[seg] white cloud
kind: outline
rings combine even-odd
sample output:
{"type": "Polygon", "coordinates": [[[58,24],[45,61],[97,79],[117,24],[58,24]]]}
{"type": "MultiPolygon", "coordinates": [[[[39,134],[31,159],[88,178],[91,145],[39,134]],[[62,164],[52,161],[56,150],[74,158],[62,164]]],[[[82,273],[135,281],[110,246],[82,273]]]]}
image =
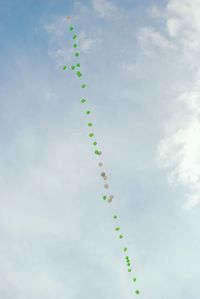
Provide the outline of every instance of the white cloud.
{"type": "Polygon", "coordinates": [[[183,128],[179,128],[174,134],[167,138],[162,141],[160,147],[160,158],[164,167],[169,167],[173,168],[173,169],[170,175],[173,182],[175,180],[183,185],[188,184],[195,184],[199,182],[200,176],[200,150],[199,152],[200,144],[200,139],[198,138],[200,130],[200,122],[192,116],[191,120],[186,120],[185,126],[183,128]]]}
{"type": "Polygon", "coordinates": [[[59,67],[66,63],[69,63],[71,61],[71,57],[73,53],[74,52],[70,49],[69,51],[65,51],[67,50],[63,48],[64,49],[53,49],[49,50],[49,55],[59,67]]]}
{"type": "Polygon", "coordinates": [[[150,50],[152,46],[164,49],[173,49],[175,48],[173,44],[164,36],[162,35],[152,27],[145,27],[141,29],[140,30],[138,34],[138,39],[142,48],[145,50],[149,51],[150,50]]]}
{"type": "Polygon", "coordinates": [[[195,58],[196,60],[199,56],[200,40],[200,1],[196,0],[186,0],[182,1],[178,0],[170,0],[167,6],[166,13],[167,17],[166,22],[167,29],[171,37],[176,38],[176,42],[181,46],[185,56],[191,63],[191,59],[195,58]]]}
{"type": "Polygon", "coordinates": [[[110,1],[104,0],[92,0],[92,4],[94,9],[99,15],[99,16],[103,18],[112,16],[113,14],[117,12],[117,7],[113,5],[110,1]]]}
{"type": "Polygon", "coordinates": [[[187,203],[183,206],[189,208],[194,206],[200,202],[200,140],[199,136],[200,128],[200,82],[199,80],[191,90],[182,92],[177,100],[179,102],[178,106],[180,110],[176,114],[175,116],[166,127],[167,133],[160,143],[158,160],[161,167],[169,169],[168,180],[169,178],[170,183],[184,186],[190,190],[187,197],[187,203]]]}
{"type": "Polygon", "coordinates": [[[199,19],[200,11],[200,1],[198,0],[169,0],[167,7],[167,13],[177,18],[177,21],[180,22],[181,26],[184,30],[190,30],[199,31],[200,29],[200,17],[199,19]]]}
{"type": "Polygon", "coordinates": [[[159,162],[161,166],[169,170],[168,178],[171,183],[183,186],[188,190],[187,201],[183,206],[186,208],[191,208],[200,203],[200,140],[199,136],[200,128],[200,63],[199,55],[200,47],[200,1],[188,1],[170,0],[166,10],[166,26],[169,34],[173,39],[179,51],[179,60],[177,56],[177,64],[181,63],[184,70],[188,70],[188,84],[183,84],[178,94],[175,98],[177,105],[176,115],[170,121],[166,127],[166,136],[161,140],[159,148],[159,162]]]}
{"type": "Polygon", "coordinates": [[[86,33],[83,31],[81,32],[80,32],[78,40],[79,40],[80,50],[84,52],[87,52],[93,48],[95,48],[97,45],[98,47],[100,46],[102,42],[102,38],[100,37],[101,33],[99,32],[96,33],[96,38],[87,37],[86,33]]]}
{"type": "Polygon", "coordinates": [[[150,11],[149,11],[151,16],[155,18],[159,18],[163,17],[163,10],[161,10],[156,6],[155,5],[151,7],[150,11]]]}
{"type": "Polygon", "coordinates": [[[173,37],[175,37],[178,33],[180,29],[180,23],[177,19],[173,18],[169,18],[171,19],[168,19],[167,24],[168,31],[170,36],[173,37]]]}
{"type": "Polygon", "coordinates": [[[53,22],[46,24],[43,25],[45,30],[49,33],[50,38],[51,36],[51,40],[54,39],[63,38],[63,36],[67,30],[68,26],[66,17],[62,16],[64,17],[59,17],[54,20],[53,22]]]}

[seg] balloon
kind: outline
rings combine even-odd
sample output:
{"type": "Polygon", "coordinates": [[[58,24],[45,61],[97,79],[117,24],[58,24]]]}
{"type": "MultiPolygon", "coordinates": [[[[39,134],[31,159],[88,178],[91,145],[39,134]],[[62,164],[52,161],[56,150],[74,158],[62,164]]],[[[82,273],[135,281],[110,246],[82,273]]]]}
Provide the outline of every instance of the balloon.
{"type": "Polygon", "coordinates": [[[141,292],[138,290],[136,290],[135,293],[138,294],[141,292]]]}
{"type": "Polygon", "coordinates": [[[102,152],[98,150],[95,150],[95,154],[100,155],[102,154],[102,152]]]}
{"type": "Polygon", "coordinates": [[[77,76],[79,77],[83,76],[82,75],[80,71],[77,71],[77,76]]]}
{"type": "Polygon", "coordinates": [[[113,202],[112,201],[112,198],[109,197],[107,201],[109,203],[113,202]]]}

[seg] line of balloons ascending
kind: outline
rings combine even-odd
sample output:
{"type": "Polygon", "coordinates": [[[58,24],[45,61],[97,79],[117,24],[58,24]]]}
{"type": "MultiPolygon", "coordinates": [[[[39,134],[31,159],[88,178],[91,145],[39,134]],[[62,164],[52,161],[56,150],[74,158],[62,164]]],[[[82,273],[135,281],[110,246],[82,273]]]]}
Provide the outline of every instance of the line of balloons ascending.
{"type": "MultiPolygon", "coordinates": [[[[73,47],[75,50],[74,56],[77,58],[81,55],[79,51],[77,51],[78,46],[77,41],[77,36],[74,32],[74,28],[71,24],[69,27],[69,31],[72,32],[73,36],[73,47]]],[[[125,255],[125,260],[127,267],[128,272],[132,272],[131,264],[131,260],[129,256],[127,255],[128,249],[129,248],[125,247],[124,246],[123,251],[125,255]]],[[[81,74],[80,68],[81,66],[79,62],[75,63],[77,64],[71,66],[71,70],[75,71],[77,76],[80,78],[82,77],[82,72],[81,74]]],[[[107,191],[110,187],[108,183],[107,182],[108,178],[107,174],[103,171],[102,170],[101,175],[101,176],[105,182],[104,187],[107,191]]],[[[110,194],[108,195],[103,195],[102,198],[105,201],[110,204],[113,201],[114,195],[110,194]]],[[[97,156],[101,156],[102,155],[102,151],[98,149],[97,145],[98,145],[97,141],[92,140],[94,141],[92,143],[95,148],[94,152],[97,156]]],[[[118,239],[123,239],[124,237],[125,236],[121,233],[121,229],[118,225],[117,227],[116,225],[115,230],[118,234],[118,239]]],[[[88,100],[84,98],[80,99],[81,104],[87,104],[88,100]]],[[[91,128],[93,127],[93,123],[90,121],[88,121],[87,125],[90,129],[91,128]]],[[[91,111],[89,110],[85,110],[85,113],[89,118],[91,114],[91,111]]],[[[89,133],[89,138],[93,139],[95,135],[94,135],[93,131],[89,133]]],[[[86,88],[86,84],[85,83],[81,83],[80,87],[84,89],[86,88]]],[[[103,167],[103,163],[101,160],[98,164],[98,165],[101,169],[103,167]]],[[[117,221],[118,217],[115,213],[113,216],[114,221],[117,221]]],[[[132,277],[132,283],[136,283],[137,279],[134,277],[132,277]]],[[[134,293],[138,295],[140,292],[137,288],[136,290],[135,288],[134,293]]],[[[63,70],[67,70],[68,69],[67,65],[63,66],[63,70]]],[[[71,17],[69,16],[68,15],[67,19],[70,23],[71,21],[71,17]]]]}

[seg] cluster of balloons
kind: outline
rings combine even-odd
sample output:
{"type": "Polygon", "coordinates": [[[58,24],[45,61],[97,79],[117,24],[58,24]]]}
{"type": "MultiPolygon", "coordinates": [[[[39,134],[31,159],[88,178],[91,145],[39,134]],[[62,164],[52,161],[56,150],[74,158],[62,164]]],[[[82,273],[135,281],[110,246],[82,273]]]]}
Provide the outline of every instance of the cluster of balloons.
{"type": "MultiPolygon", "coordinates": [[[[128,272],[132,272],[131,264],[132,266],[132,264],[129,256],[127,255],[128,249],[129,248],[125,247],[124,246],[123,251],[125,255],[125,261],[127,266],[127,270],[128,272]]],[[[77,64],[71,66],[71,70],[75,71],[77,76],[80,78],[82,77],[82,72],[81,74],[80,67],[81,67],[79,62],[75,63],[77,64]]],[[[70,30],[73,34],[73,48],[76,49],[78,48],[77,40],[77,36],[74,32],[74,27],[70,25],[69,28],[69,32],[70,30]]],[[[102,179],[105,181],[104,188],[108,190],[110,187],[108,183],[107,184],[108,177],[105,171],[102,171],[101,174],[102,179]]],[[[102,151],[98,148],[98,144],[97,141],[93,141],[92,143],[95,148],[94,149],[94,153],[99,156],[103,155],[102,154],[102,151]]],[[[113,200],[114,196],[114,195],[110,194],[108,195],[103,195],[102,199],[108,203],[111,204],[113,200]]],[[[124,237],[125,236],[121,233],[121,229],[118,225],[117,227],[116,225],[115,230],[118,234],[118,239],[123,239],[124,237]]],[[[88,101],[87,99],[83,98],[79,101],[85,105],[88,101]]],[[[89,138],[94,139],[95,136],[93,132],[89,132],[89,138]]],[[[90,120],[87,124],[88,127],[91,128],[93,127],[93,124],[90,120]]],[[[79,57],[81,53],[76,50],[75,54],[74,52],[75,57],[79,57]]],[[[89,110],[85,110],[85,114],[89,116],[91,115],[91,111],[89,110]]],[[[101,168],[104,166],[102,161],[100,161],[97,165],[101,168]]],[[[117,215],[113,215],[114,222],[115,221],[117,221],[118,217],[117,215]]],[[[137,279],[134,277],[132,277],[132,283],[136,283],[137,279]]],[[[137,289],[134,290],[135,294],[140,294],[140,291],[137,289]]],[[[82,83],[80,87],[82,88],[86,88],[86,84],[82,83]]],[[[70,23],[71,21],[71,17],[67,15],[67,19],[70,23]]],[[[69,67],[65,66],[63,66],[63,70],[65,70],[69,67]]]]}

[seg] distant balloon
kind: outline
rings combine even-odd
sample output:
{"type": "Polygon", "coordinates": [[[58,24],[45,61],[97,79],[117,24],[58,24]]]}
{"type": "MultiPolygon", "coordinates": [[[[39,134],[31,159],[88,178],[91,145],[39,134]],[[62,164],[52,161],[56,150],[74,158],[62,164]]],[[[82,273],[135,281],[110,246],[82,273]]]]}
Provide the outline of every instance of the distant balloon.
{"type": "Polygon", "coordinates": [[[109,197],[107,201],[109,203],[113,202],[112,201],[112,198],[109,197]]]}

